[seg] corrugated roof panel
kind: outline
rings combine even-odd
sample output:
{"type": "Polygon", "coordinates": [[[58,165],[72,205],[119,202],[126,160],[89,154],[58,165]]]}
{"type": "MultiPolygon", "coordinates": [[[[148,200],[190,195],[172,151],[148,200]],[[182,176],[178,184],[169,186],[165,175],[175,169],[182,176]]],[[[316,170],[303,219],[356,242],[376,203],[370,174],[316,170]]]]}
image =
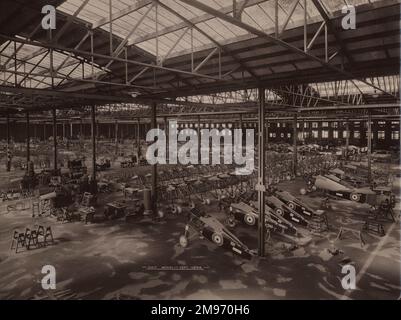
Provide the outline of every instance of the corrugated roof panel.
{"type": "MultiPolygon", "coordinates": [[[[266,13],[266,11],[262,9],[262,6],[257,5],[245,9],[245,13],[244,16],[252,17],[260,28],[264,30],[270,29],[270,28],[274,27],[274,24],[266,13]]],[[[273,15],[274,17],[274,12],[273,15]]]]}
{"type": "MultiPolygon", "coordinates": [[[[140,6],[147,3],[142,0],[133,1],[125,0],[112,0],[113,14],[122,10],[126,10],[131,6],[140,5],[139,9],[113,21],[113,33],[124,39],[136,24],[146,12],[151,4],[140,6]]],[[[267,0],[245,8],[242,16],[243,21],[256,28],[271,32],[274,28],[275,0],[267,0]]],[[[242,37],[248,33],[244,30],[214,17],[201,22],[197,26],[215,40],[224,43],[236,42],[238,37],[242,37]]],[[[159,36],[159,50],[162,54],[169,51],[169,46],[173,46],[180,33],[172,27],[183,23],[182,19],[162,6],[158,6],[158,29],[161,33],[165,28],[172,28],[167,34],[159,36]]],[[[151,48],[151,42],[155,47],[155,41],[148,40],[141,42],[141,37],[156,36],[156,25],[155,21],[156,9],[154,7],[134,33],[130,36],[130,40],[134,40],[142,48],[155,55],[156,48],[151,48]]],[[[91,0],[80,13],[78,17],[92,23],[96,23],[109,17],[109,0],[91,0]]],[[[189,5],[176,0],[161,0],[162,4],[167,6],[173,11],[189,20],[201,17],[208,17],[208,14],[189,5]]],[[[346,3],[357,5],[368,3],[370,0],[325,0],[323,5],[330,12],[340,10],[346,3]]],[[[278,15],[281,29],[296,0],[279,0],[279,8],[278,15]]],[[[302,23],[304,18],[303,8],[304,2],[300,0],[288,24],[287,30],[302,23]]],[[[66,0],[58,9],[72,15],[82,3],[82,0],[66,0]]],[[[200,50],[214,45],[212,41],[203,35],[199,34],[194,38],[194,50],[200,50]]],[[[233,0],[202,0],[203,3],[215,9],[230,8],[233,0]]],[[[175,56],[187,51],[190,40],[186,34],[170,55],[175,56]]],[[[322,19],[312,2],[308,1],[307,6],[308,18],[322,19]]],[[[104,24],[102,28],[109,32],[109,24],[104,24]]]]}
{"type": "Polygon", "coordinates": [[[183,16],[187,19],[191,19],[198,16],[205,14],[204,12],[197,9],[191,6],[176,0],[162,0],[164,1],[160,1],[178,13],[182,16],[183,16]]]}

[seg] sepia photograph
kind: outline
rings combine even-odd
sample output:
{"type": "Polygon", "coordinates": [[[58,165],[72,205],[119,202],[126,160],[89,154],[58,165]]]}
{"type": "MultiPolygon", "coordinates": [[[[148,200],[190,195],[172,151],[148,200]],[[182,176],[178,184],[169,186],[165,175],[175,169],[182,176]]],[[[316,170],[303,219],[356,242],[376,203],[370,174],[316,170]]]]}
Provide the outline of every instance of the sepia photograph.
{"type": "Polygon", "coordinates": [[[401,300],[400,159],[400,24],[401,0],[0,0],[0,300],[126,300],[149,303],[145,313],[150,317],[171,316],[175,319],[194,316],[255,316],[251,300],[401,300]]]}

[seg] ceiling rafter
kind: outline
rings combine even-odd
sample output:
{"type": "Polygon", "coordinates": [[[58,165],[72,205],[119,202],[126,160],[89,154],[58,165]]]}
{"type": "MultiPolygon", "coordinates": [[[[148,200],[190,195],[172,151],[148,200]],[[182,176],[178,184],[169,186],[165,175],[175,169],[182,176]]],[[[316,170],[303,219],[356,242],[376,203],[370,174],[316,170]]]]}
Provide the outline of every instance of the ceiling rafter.
{"type": "MultiPolygon", "coordinates": [[[[234,25],[247,31],[252,34],[265,39],[274,43],[306,58],[317,62],[325,68],[335,72],[351,78],[355,78],[352,73],[338,68],[326,62],[318,57],[312,55],[282,40],[268,34],[263,31],[256,28],[250,25],[238,20],[226,14],[222,13],[215,9],[196,0],[178,0],[198,9],[204,12],[214,15],[214,16],[234,25]]],[[[357,79],[360,81],[368,85],[377,90],[393,97],[398,98],[392,94],[363,79],[357,79]]]]}
{"type": "Polygon", "coordinates": [[[206,37],[211,41],[213,42],[215,46],[228,55],[232,57],[234,61],[240,65],[242,69],[248,72],[254,79],[258,80],[259,78],[252,69],[248,67],[245,63],[229,50],[225,47],[223,46],[217,41],[193,23],[174,10],[157,0],[154,1],[156,1],[164,8],[170,12],[174,14],[187,24],[189,26],[194,29],[195,29],[206,37]]]}

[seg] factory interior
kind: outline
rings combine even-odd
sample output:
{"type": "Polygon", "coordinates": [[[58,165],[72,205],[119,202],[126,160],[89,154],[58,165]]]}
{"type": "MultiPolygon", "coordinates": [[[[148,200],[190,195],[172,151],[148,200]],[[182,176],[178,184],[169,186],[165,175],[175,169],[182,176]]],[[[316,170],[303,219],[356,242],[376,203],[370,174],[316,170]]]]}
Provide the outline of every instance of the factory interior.
{"type": "Polygon", "coordinates": [[[322,299],[326,300],[399,299],[401,287],[400,192],[400,0],[0,0],[0,300],[119,300],[322,299]],[[47,289],[43,286],[44,266],[52,266],[56,275],[55,288],[47,289]],[[354,286],[344,286],[345,270],[355,270],[354,286]],[[217,132],[217,139],[206,136],[202,132],[217,132]]]}

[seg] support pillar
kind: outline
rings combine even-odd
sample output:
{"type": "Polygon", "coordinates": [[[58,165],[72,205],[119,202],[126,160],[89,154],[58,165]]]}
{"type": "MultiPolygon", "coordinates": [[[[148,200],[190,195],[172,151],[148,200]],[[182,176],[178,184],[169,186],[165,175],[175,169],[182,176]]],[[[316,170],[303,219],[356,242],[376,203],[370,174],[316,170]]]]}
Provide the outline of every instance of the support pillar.
{"type": "Polygon", "coordinates": [[[298,150],[297,147],[298,143],[297,116],[295,113],[293,123],[293,166],[292,170],[294,175],[296,176],[297,174],[298,154],[298,150]]]}
{"type": "Polygon", "coordinates": [[[52,112],[53,114],[53,152],[54,170],[54,174],[57,174],[57,135],[57,123],[56,112],[56,108],[53,108],[52,112]]]}
{"type": "Polygon", "coordinates": [[[26,154],[27,164],[30,160],[30,122],[29,113],[27,110],[26,115],[26,154]]]}
{"type": "MultiPolygon", "coordinates": [[[[240,149],[242,153],[243,149],[242,151],[244,137],[243,134],[243,123],[242,114],[239,114],[239,124],[238,124],[240,132],[241,149],[240,149]]],[[[240,189],[241,193],[243,192],[244,188],[244,182],[242,178],[240,184],[240,189]]],[[[245,138],[246,140],[246,137],[245,138]]]]}
{"type": "Polygon", "coordinates": [[[349,120],[347,120],[346,123],[346,140],[345,155],[344,153],[345,157],[346,162],[348,159],[349,149],[348,151],[349,147],[350,132],[349,127],[349,120]]]}
{"type": "MultiPolygon", "coordinates": [[[[152,180],[151,187],[153,207],[154,213],[157,213],[157,168],[157,164],[153,164],[155,165],[152,165],[152,180]]],[[[151,125],[152,129],[157,127],[156,112],[157,105],[156,103],[152,103],[151,108],[151,125]]]]}
{"type": "Polygon", "coordinates": [[[372,134],[371,115],[369,112],[368,116],[367,131],[368,131],[367,136],[368,134],[367,141],[367,148],[368,148],[367,152],[368,158],[368,181],[371,182],[371,160],[372,142],[372,134]]]}
{"type": "Polygon", "coordinates": [[[201,130],[200,126],[201,122],[200,120],[200,116],[198,114],[197,121],[197,128],[198,144],[198,163],[200,164],[202,163],[201,152],[201,130]]]}
{"type": "Polygon", "coordinates": [[[137,140],[138,156],[137,154],[138,158],[138,164],[141,156],[141,152],[140,137],[140,120],[141,119],[137,118],[137,140]]]}
{"type": "Polygon", "coordinates": [[[118,122],[116,119],[115,123],[114,127],[115,125],[115,153],[117,156],[118,152],[118,122]]]}
{"type": "Polygon", "coordinates": [[[166,159],[168,163],[169,147],[169,125],[167,117],[164,117],[164,129],[166,137],[166,159]]]}
{"type": "Polygon", "coordinates": [[[92,149],[92,178],[91,180],[92,188],[91,188],[93,193],[97,193],[96,171],[96,120],[95,116],[96,108],[93,104],[91,107],[91,129],[92,149]]]}
{"type": "Polygon", "coordinates": [[[6,121],[7,121],[6,133],[7,137],[6,136],[7,142],[7,161],[6,168],[8,172],[11,170],[11,156],[10,139],[10,124],[9,113],[7,113],[6,121]]]}
{"type": "Polygon", "coordinates": [[[259,88],[258,91],[259,95],[258,116],[258,178],[258,182],[256,188],[258,195],[258,211],[259,215],[258,224],[258,253],[262,258],[265,254],[265,188],[265,146],[264,142],[265,136],[265,128],[264,124],[265,116],[265,88],[259,88]]]}

